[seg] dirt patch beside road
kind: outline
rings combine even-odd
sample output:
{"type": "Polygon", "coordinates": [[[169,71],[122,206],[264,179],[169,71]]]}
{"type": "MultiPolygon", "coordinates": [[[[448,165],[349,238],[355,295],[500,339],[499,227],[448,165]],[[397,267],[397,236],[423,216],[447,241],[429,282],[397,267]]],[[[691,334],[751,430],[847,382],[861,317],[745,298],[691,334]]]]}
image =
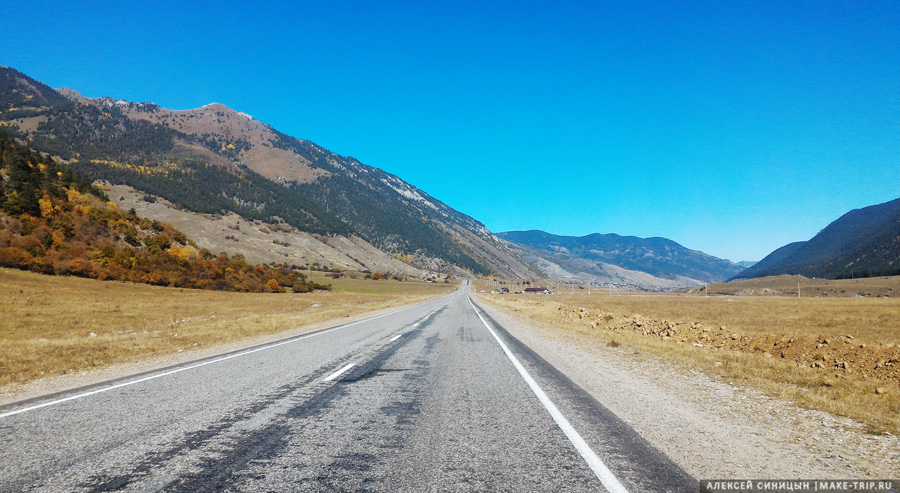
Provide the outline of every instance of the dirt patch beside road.
{"type": "Polygon", "coordinates": [[[560,316],[578,319],[593,328],[599,327],[615,332],[624,331],[692,345],[696,347],[710,347],[720,350],[733,351],[786,359],[800,366],[835,371],[837,377],[848,376],[858,372],[861,377],[893,382],[900,381],[900,347],[890,344],[856,342],[854,336],[847,334],[840,336],[789,336],[770,333],[762,334],[749,334],[728,330],[727,326],[712,327],[696,322],[680,322],[645,318],[639,315],[625,316],[606,312],[592,313],[586,309],[560,305],[555,308],[560,316]]]}

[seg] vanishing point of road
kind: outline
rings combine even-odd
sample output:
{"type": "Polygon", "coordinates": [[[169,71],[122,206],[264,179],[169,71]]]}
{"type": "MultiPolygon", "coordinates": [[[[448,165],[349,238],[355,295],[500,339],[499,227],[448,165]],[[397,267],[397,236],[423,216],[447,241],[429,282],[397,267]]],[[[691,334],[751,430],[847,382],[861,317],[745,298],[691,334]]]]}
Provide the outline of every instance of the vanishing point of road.
{"type": "Polygon", "coordinates": [[[549,364],[515,339],[489,317],[462,290],[451,295],[389,313],[233,353],[0,408],[0,491],[631,491],[698,491],[697,482],[549,364]]]}

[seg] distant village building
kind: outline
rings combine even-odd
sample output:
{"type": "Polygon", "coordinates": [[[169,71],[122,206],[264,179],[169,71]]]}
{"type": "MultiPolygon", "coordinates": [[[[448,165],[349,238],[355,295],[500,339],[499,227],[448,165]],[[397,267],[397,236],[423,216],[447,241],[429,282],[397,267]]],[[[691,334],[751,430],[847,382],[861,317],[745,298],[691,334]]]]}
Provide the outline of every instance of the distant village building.
{"type": "Polygon", "coordinates": [[[527,294],[552,294],[552,292],[548,289],[550,288],[538,287],[530,287],[523,290],[527,294]]]}

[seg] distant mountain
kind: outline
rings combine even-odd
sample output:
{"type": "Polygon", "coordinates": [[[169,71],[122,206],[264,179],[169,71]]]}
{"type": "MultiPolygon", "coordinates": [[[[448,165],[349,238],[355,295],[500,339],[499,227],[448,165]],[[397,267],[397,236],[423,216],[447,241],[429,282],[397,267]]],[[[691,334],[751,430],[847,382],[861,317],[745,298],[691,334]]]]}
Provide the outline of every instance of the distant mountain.
{"type": "Polygon", "coordinates": [[[888,202],[850,211],[833,222],[808,241],[792,243],[778,249],[750,268],[738,274],[734,279],[746,279],[785,274],[832,279],[855,277],[869,277],[900,274],[900,198],[888,202]]]}
{"type": "Polygon", "coordinates": [[[164,199],[186,210],[205,214],[235,213],[247,219],[288,225],[307,233],[330,237],[357,238],[420,269],[518,277],[531,275],[530,267],[514,256],[500,240],[476,220],[457,211],[396,176],[329,151],[309,141],[293,138],[245,114],[214,103],[197,109],[178,111],[165,109],[153,103],[137,103],[109,98],[87,98],[70,89],[55,90],[13,69],[0,67],[0,130],[27,143],[34,149],[57,156],[89,178],[127,186],[164,199]]]}
{"type": "Polygon", "coordinates": [[[661,289],[690,286],[727,279],[741,271],[740,265],[697,251],[688,249],[673,241],[663,238],[642,238],[612,234],[593,234],[582,237],[560,236],[536,230],[499,233],[499,237],[507,241],[510,248],[548,276],[559,279],[578,279],[629,284],[644,288],[661,289]]]}
{"type": "Polygon", "coordinates": [[[777,249],[764,258],[763,260],[749,267],[734,278],[738,278],[748,272],[752,272],[753,268],[757,270],[766,269],[766,265],[771,265],[773,266],[781,264],[787,259],[788,259],[800,248],[807,242],[800,241],[802,242],[793,242],[777,249]]]}

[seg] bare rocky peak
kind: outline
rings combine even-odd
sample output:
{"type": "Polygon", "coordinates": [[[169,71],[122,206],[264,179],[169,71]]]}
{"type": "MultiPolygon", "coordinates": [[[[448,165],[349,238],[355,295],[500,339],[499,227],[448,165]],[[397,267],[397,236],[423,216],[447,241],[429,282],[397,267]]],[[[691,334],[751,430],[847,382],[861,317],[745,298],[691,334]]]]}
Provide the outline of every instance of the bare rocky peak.
{"type": "Polygon", "coordinates": [[[89,98],[84,96],[78,92],[72,89],[64,87],[55,90],[68,99],[78,103],[86,104],[90,102],[89,98]]]}

